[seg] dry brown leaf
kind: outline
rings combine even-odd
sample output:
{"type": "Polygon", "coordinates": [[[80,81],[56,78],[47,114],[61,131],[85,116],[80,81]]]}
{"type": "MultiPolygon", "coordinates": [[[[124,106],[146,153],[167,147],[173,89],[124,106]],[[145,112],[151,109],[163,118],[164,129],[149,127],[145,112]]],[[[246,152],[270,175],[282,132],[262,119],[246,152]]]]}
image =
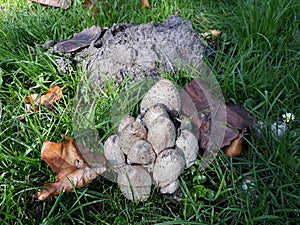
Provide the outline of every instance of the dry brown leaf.
{"type": "MultiPolygon", "coordinates": [[[[94,157],[98,163],[93,165],[93,167],[87,164],[77,146],[76,142],[70,137],[68,140],[64,142],[58,143],[47,141],[43,143],[41,154],[42,158],[57,174],[55,182],[51,183],[45,183],[45,188],[33,195],[40,200],[44,200],[49,197],[53,195],[58,194],[64,191],[70,190],[74,188],[78,188],[90,183],[99,175],[100,175],[106,171],[105,162],[105,158],[101,155],[94,155],[94,157]]],[[[91,152],[85,149],[86,153],[92,154],[91,152]]]]}
{"type": "Polygon", "coordinates": [[[72,2],[72,0],[29,0],[36,3],[41,3],[39,4],[46,5],[55,7],[64,8],[62,9],[67,9],[71,6],[72,2]]]}
{"type": "Polygon", "coordinates": [[[151,7],[148,0],[141,0],[141,3],[143,7],[151,9],[151,7]]]}
{"type": "Polygon", "coordinates": [[[26,96],[25,100],[26,106],[26,110],[27,112],[31,112],[38,111],[38,102],[39,104],[38,100],[39,102],[38,94],[31,94],[27,96],[26,96]]]}
{"type": "Polygon", "coordinates": [[[182,106],[182,111],[184,115],[188,117],[192,116],[196,112],[200,112],[199,116],[194,116],[192,119],[193,124],[199,129],[199,140],[201,140],[201,148],[206,149],[209,144],[210,131],[212,131],[211,124],[212,119],[220,122],[220,129],[214,129],[214,136],[222,136],[223,131],[225,131],[225,136],[221,142],[215,142],[220,144],[220,148],[230,145],[239,135],[239,133],[243,133],[246,132],[249,126],[253,127],[255,125],[255,121],[241,105],[225,105],[224,103],[220,102],[221,105],[215,110],[216,113],[214,117],[212,118],[210,106],[211,106],[216,102],[218,102],[218,98],[210,90],[210,89],[205,81],[197,79],[193,79],[191,82],[184,86],[184,88],[181,92],[182,106]],[[224,121],[226,124],[222,125],[224,121]]]}
{"type": "Polygon", "coordinates": [[[101,28],[98,26],[91,26],[93,27],[83,29],[83,30],[79,33],[74,34],[72,39],[67,40],[63,40],[57,43],[53,48],[54,51],[58,51],[66,53],[69,53],[74,52],[82,48],[84,48],[90,46],[90,44],[98,39],[102,33],[103,32],[105,32],[106,28],[101,28]]]}
{"type": "Polygon", "coordinates": [[[222,32],[217,30],[208,30],[207,32],[200,34],[205,38],[209,38],[213,36],[217,37],[215,36],[221,36],[222,32]]]}
{"type": "Polygon", "coordinates": [[[214,29],[213,30],[209,30],[204,33],[201,34],[202,37],[208,40],[210,44],[212,44],[216,41],[216,37],[221,36],[222,34],[222,32],[214,29]]]}
{"type": "Polygon", "coordinates": [[[188,117],[192,116],[192,122],[198,130],[196,135],[199,137],[200,143],[200,147],[203,149],[207,149],[211,144],[212,139],[214,143],[221,147],[228,145],[232,141],[232,136],[236,137],[237,136],[236,132],[231,129],[227,129],[223,124],[226,120],[226,107],[224,103],[219,100],[211,90],[207,82],[201,79],[193,79],[191,82],[184,86],[184,87],[181,91],[182,107],[182,111],[184,115],[188,117]],[[218,129],[212,127],[212,120],[214,120],[216,124],[220,124],[218,129]],[[224,133],[225,131],[225,136],[223,139],[224,133]],[[211,131],[213,133],[211,136],[211,131]],[[231,140],[226,140],[229,138],[231,140]],[[225,143],[228,141],[228,144],[225,143]],[[228,134],[230,134],[228,138],[228,134]]]}
{"type": "Polygon", "coordinates": [[[95,16],[96,18],[97,14],[98,16],[99,10],[96,5],[96,1],[88,0],[84,0],[84,2],[82,3],[85,7],[89,9],[88,16],[95,16]]]}
{"type": "Polygon", "coordinates": [[[235,139],[234,139],[230,145],[224,148],[224,153],[227,155],[232,157],[239,156],[242,154],[242,148],[243,136],[243,132],[242,134],[238,134],[240,135],[235,139]]]}
{"type": "Polygon", "coordinates": [[[57,86],[53,86],[48,90],[46,94],[39,97],[39,95],[37,94],[32,94],[28,95],[25,99],[26,107],[26,111],[31,112],[33,112],[38,111],[39,107],[39,104],[41,104],[45,106],[46,108],[51,109],[52,109],[54,103],[62,98],[62,91],[65,87],[66,86],[61,87],[57,86]]]}
{"type": "Polygon", "coordinates": [[[89,8],[95,7],[95,2],[94,2],[90,0],[84,0],[84,2],[82,3],[85,7],[91,9],[89,8]]]}

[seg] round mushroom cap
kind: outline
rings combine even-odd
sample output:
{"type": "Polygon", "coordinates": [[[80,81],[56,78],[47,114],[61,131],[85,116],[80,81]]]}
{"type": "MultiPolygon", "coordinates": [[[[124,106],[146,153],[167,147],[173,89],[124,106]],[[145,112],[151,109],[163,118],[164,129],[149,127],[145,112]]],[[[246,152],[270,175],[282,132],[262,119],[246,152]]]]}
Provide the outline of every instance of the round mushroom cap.
{"type": "Polygon", "coordinates": [[[146,201],[150,195],[152,182],[150,174],[144,169],[142,167],[126,165],[125,167],[118,171],[118,182],[120,189],[127,199],[137,202],[138,201],[146,201]]]}
{"type": "Polygon", "coordinates": [[[132,163],[147,165],[153,162],[156,156],[150,143],[144,140],[137,140],[133,145],[131,149],[129,149],[127,156],[127,162],[130,164],[134,164],[132,163]]]}
{"type": "Polygon", "coordinates": [[[145,110],[150,108],[158,103],[161,103],[165,105],[169,110],[171,112],[175,111],[176,113],[175,114],[180,112],[181,108],[181,101],[179,92],[176,86],[171,81],[166,79],[161,79],[163,80],[160,80],[155,84],[151,87],[142,100],[140,107],[142,112],[146,111],[145,110]]]}
{"type": "Polygon", "coordinates": [[[119,145],[122,150],[125,154],[128,154],[129,149],[131,149],[134,143],[139,140],[145,139],[147,135],[147,131],[145,127],[138,122],[136,121],[133,122],[124,127],[119,135],[119,145]]]}
{"type": "Polygon", "coordinates": [[[183,171],[185,167],[185,159],[183,154],[180,149],[169,148],[164,150],[157,156],[153,171],[153,178],[160,188],[168,185],[177,180],[180,175],[183,171]]]}
{"type": "Polygon", "coordinates": [[[181,149],[184,154],[186,162],[186,168],[188,168],[192,166],[197,157],[199,151],[199,147],[198,140],[193,133],[188,130],[181,130],[181,132],[179,136],[176,141],[176,147],[180,149],[181,149]]]}
{"type": "Polygon", "coordinates": [[[125,164],[125,157],[122,150],[120,149],[118,141],[118,136],[116,135],[112,135],[105,141],[104,146],[104,155],[107,161],[108,165],[109,166],[113,168],[114,168],[126,165],[125,164]]]}
{"type": "Polygon", "coordinates": [[[171,148],[175,146],[176,134],[176,130],[174,125],[172,121],[168,118],[164,116],[161,116],[157,118],[149,125],[148,129],[148,133],[147,140],[152,146],[156,154],[158,154],[163,150],[167,148],[171,148]]]}
{"type": "Polygon", "coordinates": [[[157,118],[161,116],[165,116],[165,117],[169,118],[168,112],[168,109],[164,104],[158,103],[148,109],[147,110],[143,118],[143,121],[146,127],[149,127],[153,121],[157,118]]]}
{"type": "Polygon", "coordinates": [[[135,120],[135,118],[133,116],[129,115],[125,115],[121,120],[118,126],[118,133],[120,134],[125,127],[129,124],[134,122],[135,120]]]}
{"type": "Polygon", "coordinates": [[[160,188],[160,192],[163,194],[172,194],[179,188],[180,184],[180,182],[178,178],[177,180],[165,186],[160,188]]]}

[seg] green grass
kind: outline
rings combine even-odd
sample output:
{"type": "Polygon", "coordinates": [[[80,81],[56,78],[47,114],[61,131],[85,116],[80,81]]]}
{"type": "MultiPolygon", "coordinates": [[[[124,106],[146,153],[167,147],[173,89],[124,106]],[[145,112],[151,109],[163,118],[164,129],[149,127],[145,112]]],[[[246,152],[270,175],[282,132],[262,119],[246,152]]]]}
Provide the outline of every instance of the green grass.
{"type": "MultiPolygon", "coordinates": [[[[0,224],[197,224],[300,224],[300,210],[300,133],[299,124],[300,89],[299,85],[300,77],[300,3],[296,0],[256,0],[184,1],[174,0],[150,1],[153,10],[141,9],[139,0],[119,0],[102,3],[97,17],[88,17],[86,9],[81,5],[81,1],[75,0],[73,6],[67,11],[29,3],[25,0],[17,1],[1,0],[0,23],[0,183],[0,224]],[[146,203],[132,203],[124,198],[116,185],[102,177],[97,178],[92,184],[39,202],[32,196],[44,183],[55,180],[55,175],[40,157],[41,146],[44,140],[63,141],[60,135],[73,136],[72,119],[72,104],[82,71],[72,71],[66,74],[55,69],[55,59],[59,56],[40,50],[35,54],[31,54],[31,49],[52,39],[56,42],[95,24],[109,27],[116,23],[162,21],[170,14],[175,13],[179,8],[181,17],[192,20],[197,33],[210,29],[220,29],[223,33],[212,46],[210,53],[205,59],[217,78],[227,103],[242,103],[254,118],[263,122],[268,126],[262,130],[262,136],[259,140],[253,131],[246,135],[243,157],[230,158],[221,153],[206,171],[199,172],[199,161],[181,176],[182,202],[176,203],[164,198],[155,189],[146,203]],[[25,113],[24,98],[30,93],[45,93],[51,85],[66,85],[63,99],[54,107],[58,113],[42,108],[38,113],[25,113]],[[270,127],[272,123],[281,119],[281,114],[292,111],[297,119],[288,124],[288,130],[281,139],[272,137],[270,127]],[[250,179],[254,182],[255,195],[245,193],[241,187],[244,179],[250,179]],[[21,121],[17,117],[24,114],[25,119],[21,121]]],[[[113,132],[106,112],[110,111],[118,91],[113,87],[109,92],[102,96],[99,105],[99,113],[95,115],[97,128],[103,139],[113,132]]]]}

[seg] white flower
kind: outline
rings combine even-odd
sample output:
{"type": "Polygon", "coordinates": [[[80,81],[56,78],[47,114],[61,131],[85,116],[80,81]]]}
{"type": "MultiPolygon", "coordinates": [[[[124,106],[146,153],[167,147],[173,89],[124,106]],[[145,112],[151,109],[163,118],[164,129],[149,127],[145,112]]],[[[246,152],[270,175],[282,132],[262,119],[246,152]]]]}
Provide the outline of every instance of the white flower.
{"type": "Polygon", "coordinates": [[[277,122],[276,122],[271,125],[272,132],[272,136],[274,137],[278,136],[276,137],[280,137],[283,136],[287,129],[287,126],[285,122],[281,121],[277,122]]]}
{"type": "Polygon", "coordinates": [[[243,190],[244,191],[249,194],[257,198],[255,187],[256,187],[255,183],[251,180],[253,179],[246,178],[248,179],[244,179],[242,182],[242,186],[241,186],[243,190]]]}
{"type": "Polygon", "coordinates": [[[291,120],[294,120],[295,118],[294,114],[290,113],[285,113],[287,114],[283,114],[282,116],[285,120],[283,121],[288,122],[291,120]]]}
{"type": "Polygon", "coordinates": [[[242,188],[244,191],[248,191],[249,188],[252,189],[254,185],[254,184],[251,180],[247,179],[245,179],[242,184],[242,188]]]}

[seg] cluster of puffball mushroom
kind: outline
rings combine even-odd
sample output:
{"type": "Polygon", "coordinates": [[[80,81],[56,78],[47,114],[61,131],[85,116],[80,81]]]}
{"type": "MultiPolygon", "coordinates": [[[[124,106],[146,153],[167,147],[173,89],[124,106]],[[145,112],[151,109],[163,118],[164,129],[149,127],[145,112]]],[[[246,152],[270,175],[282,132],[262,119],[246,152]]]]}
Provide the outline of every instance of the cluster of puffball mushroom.
{"type": "Polygon", "coordinates": [[[146,201],[150,194],[152,185],[158,188],[162,194],[172,194],[178,189],[180,184],[179,179],[180,174],[187,168],[191,167],[196,159],[199,149],[198,140],[192,132],[192,126],[190,120],[180,115],[181,107],[181,101],[179,92],[176,86],[170,80],[162,79],[151,87],[142,100],[140,107],[141,114],[136,118],[129,115],[124,116],[119,124],[117,133],[109,137],[104,144],[104,155],[111,169],[117,173],[117,181],[120,189],[127,199],[134,201],[146,201]]]}

